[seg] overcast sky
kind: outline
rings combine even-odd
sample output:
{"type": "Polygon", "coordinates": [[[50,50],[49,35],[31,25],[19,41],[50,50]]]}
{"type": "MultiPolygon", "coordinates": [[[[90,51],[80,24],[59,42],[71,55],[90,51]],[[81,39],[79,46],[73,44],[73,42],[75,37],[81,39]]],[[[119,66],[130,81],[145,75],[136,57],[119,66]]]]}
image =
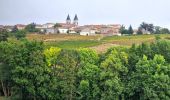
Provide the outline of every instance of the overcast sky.
{"type": "Polygon", "coordinates": [[[75,14],[77,14],[79,19],[79,23],[82,25],[87,24],[122,24],[127,25],[127,26],[131,24],[132,26],[136,27],[143,21],[157,25],[170,28],[170,0],[0,0],[0,24],[27,24],[33,22],[40,24],[48,22],[65,22],[65,20],[68,14],[70,14],[71,18],[73,19],[75,14]]]}

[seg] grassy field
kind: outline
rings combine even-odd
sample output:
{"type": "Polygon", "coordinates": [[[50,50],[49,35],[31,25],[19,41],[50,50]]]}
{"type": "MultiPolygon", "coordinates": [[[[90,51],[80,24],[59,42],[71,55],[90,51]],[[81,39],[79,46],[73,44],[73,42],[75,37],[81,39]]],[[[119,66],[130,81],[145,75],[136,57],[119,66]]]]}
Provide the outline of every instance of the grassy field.
{"type": "Polygon", "coordinates": [[[73,41],[69,40],[67,41],[59,41],[53,42],[55,41],[51,42],[45,42],[45,44],[47,48],[52,46],[57,47],[68,49],[81,48],[88,47],[97,46],[95,45],[99,45],[102,43],[99,41],[92,40],[94,41],[90,40],[76,40],[78,41],[72,40],[73,41]]]}
{"type": "MultiPolygon", "coordinates": [[[[54,46],[67,49],[72,49],[88,47],[93,49],[97,49],[95,50],[100,51],[101,48],[103,50],[100,52],[105,51],[110,47],[120,45],[127,46],[131,46],[133,44],[140,44],[144,42],[146,42],[150,43],[155,41],[155,36],[157,35],[143,35],[125,36],[117,36],[103,37],[99,35],[95,36],[89,36],[71,35],[46,35],[34,34],[31,34],[27,35],[27,37],[29,40],[33,40],[44,41],[45,44],[47,48],[53,46],[54,46]]],[[[160,35],[159,36],[163,39],[170,39],[170,34],[162,34],[160,35]]]]}

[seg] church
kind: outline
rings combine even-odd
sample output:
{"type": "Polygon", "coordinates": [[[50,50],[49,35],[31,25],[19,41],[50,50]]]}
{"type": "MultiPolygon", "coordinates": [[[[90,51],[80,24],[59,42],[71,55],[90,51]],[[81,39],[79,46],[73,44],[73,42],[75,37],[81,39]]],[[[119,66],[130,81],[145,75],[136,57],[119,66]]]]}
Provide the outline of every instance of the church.
{"type": "Polygon", "coordinates": [[[73,20],[73,21],[72,23],[69,13],[66,19],[66,22],[64,23],[57,23],[60,24],[61,27],[58,27],[58,33],[63,34],[72,33],[76,33],[74,30],[74,28],[78,27],[78,18],[76,13],[75,16],[73,20]]]}
{"type": "Polygon", "coordinates": [[[66,19],[66,23],[67,25],[71,25],[78,26],[78,20],[77,13],[74,18],[73,23],[71,23],[71,19],[69,13],[66,19]]]}

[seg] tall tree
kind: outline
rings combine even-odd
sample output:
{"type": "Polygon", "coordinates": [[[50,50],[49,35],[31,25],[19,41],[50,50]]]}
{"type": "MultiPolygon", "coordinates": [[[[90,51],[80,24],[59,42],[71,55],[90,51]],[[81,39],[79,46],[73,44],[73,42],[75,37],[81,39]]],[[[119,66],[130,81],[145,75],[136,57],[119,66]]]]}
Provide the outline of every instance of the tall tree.
{"type": "Polygon", "coordinates": [[[128,30],[125,28],[126,27],[122,25],[119,31],[121,34],[128,34],[128,30]]]}
{"type": "Polygon", "coordinates": [[[149,33],[153,33],[154,32],[154,28],[153,24],[149,24],[144,22],[143,21],[141,25],[140,23],[140,29],[144,30],[142,32],[145,34],[149,32],[149,33]]]}
{"type": "Polygon", "coordinates": [[[59,85],[58,84],[58,89],[56,89],[57,91],[55,92],[59,93],[59,97],[57,98],[67,100],[72,100],[76,95],[76,77],[80,62],[80,58],[77,51],[73,50],[61,50],[61,52],[58,56],[58,61],[57,59],[56,64],[57,66],[55,70],[56,72],[56,79],[59,85]]]}
{"type": "Polygon", "coordinates": [[[132,26],[130,25],[128,29],[128,33],[131,34],[135,33],[134,32],[132,26]]]}
{"type": "Polygon", "coordinates": [[[115,49],[113,49],[110,54],[107,55],[105,60],[101,62],[101,67],[100,65],[102,72],[100,74],[100,79],[101,83],[100,81],[101,93],[101,98],[104,100],[113,100],[111,99],[117,100],[121,98],[125,87],[123,86],[125,85],[123,79],[124,81],[124,76],[126,75],[128,71],[126,66],[128,63],[128,58],[127,60],[128,56],[127,53],[120,51],[120,52],[115,49]]]}
{"type": "Polygon", "coordinates": [[[5,97],[9,97],[13,95],[12,92],[12,86],[14,86],[12,79],[12,71],[14,67],[15,66],[11,66],[11,64],[15,58],[14,56],[15,52],[17,52],[18,47],[17,43],[16,43],[13,41],[9,42],[1,42],[0,45],[0,82],[2,89],[3,93],[2,93],[5,97]]]}
{"type": "Polygon", "coordinates": [[[100,68],[97,66],[99,58],[96,52],[90,49],[80,49],[78,50],[80,57],[80,67],[77,74],[78,78],[78,80],[77,80],[79,84],[78,85],[78,92],[80,96],[78,96],[78,98],[83,99],[94,100],[92,99],[98,100],[100,96],[100,90],[98,82],[99,82],[100,68]]]}

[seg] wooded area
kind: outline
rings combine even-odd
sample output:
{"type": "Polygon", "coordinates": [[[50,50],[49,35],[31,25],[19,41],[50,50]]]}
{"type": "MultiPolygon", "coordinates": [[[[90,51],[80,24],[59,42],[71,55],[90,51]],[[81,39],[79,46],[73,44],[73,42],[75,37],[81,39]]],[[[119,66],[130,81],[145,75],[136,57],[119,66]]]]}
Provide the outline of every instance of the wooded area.
{"type": "Polygon", "coordinates": [[[144,43],[140,45],[133,45],[129,48],[119,46],[110,48],[107,52],[102,54],[98,54],[94,51],[90,49],[83,48],[72,50],[62,49],[55,47],[45,48],[43,42],[29,41],[24,39],[22,40],[12,40],[4,41],[0,42],[0,95],[13,100],[169,100],[170,98],[170,41],[164,40],[159,39],[153,43],[150,44],[144,43]]]}

